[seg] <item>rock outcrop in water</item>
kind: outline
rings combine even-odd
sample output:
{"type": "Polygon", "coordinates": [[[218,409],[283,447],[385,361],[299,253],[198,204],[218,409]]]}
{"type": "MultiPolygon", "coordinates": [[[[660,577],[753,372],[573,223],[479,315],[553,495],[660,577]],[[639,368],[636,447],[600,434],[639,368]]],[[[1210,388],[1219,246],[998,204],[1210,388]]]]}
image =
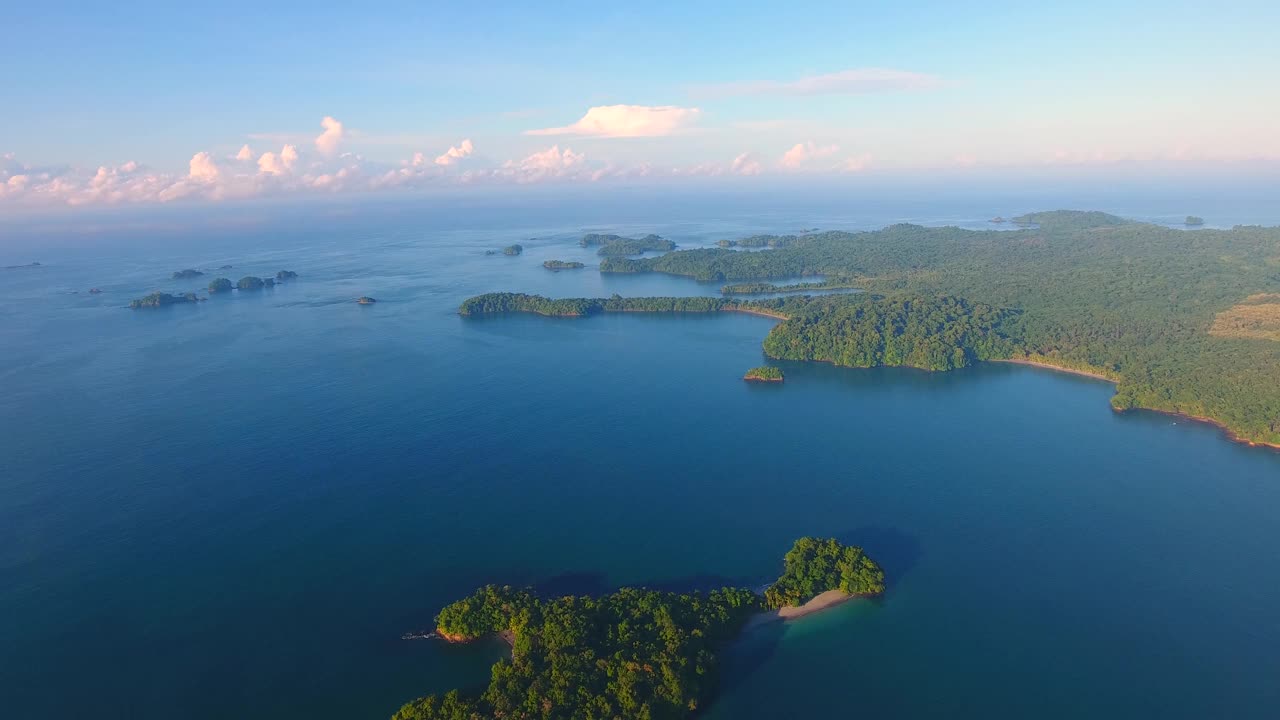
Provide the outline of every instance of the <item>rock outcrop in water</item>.
{"type": "Polygon", "coordinates": [[[229,292],[235,287],[228,278],[217,278],[208,284],[208,292],[215,293],[229,292]]]}
{"type": "Polygon", "coordinates": [[[367,296],[362,296],[356,299],[356,303],[363,305],[369,305],[374,304],[378,301],[375,298],[367,296]]]}
{"type": "Polygon", "coordinates": [[[285,281],[295,279],[299,276],[296,272],[288,270],[281,270],[276,273],[275,278],[278,281],[285,281]]]}
{"type": "MultiPolygon", "coordinates": [[[[262,278],[254,276],[247,276],[240,279],[237,284],[238,290],[260,290],[266,287],[266,283],[262,278]]],[[[274,285],[274,280],[271,284],[274,285]]]]}
{"type": "Polygon", "coordinates": [[[176,271],[172,274],[172,279],[190,279],[203,276],[204,272],[191,268],[178,271],[176,271]]]}

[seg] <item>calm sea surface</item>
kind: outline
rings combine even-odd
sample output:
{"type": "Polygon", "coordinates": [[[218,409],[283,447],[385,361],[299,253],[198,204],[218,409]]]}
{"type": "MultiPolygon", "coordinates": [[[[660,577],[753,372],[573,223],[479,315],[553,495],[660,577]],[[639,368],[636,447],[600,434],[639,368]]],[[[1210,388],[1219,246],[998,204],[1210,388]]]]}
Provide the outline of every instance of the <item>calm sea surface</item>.
{"type": "Polygon", "coordinates": [[[527,583],[579,593],[638,583],[674,587],[768,581],[795,536],[828,535],[861,543],[889,570],[889,593],[751,636],[729,655],[725,694],[707,715],[716,720],[858,714],[870,717],[1275,717],[1280,710],[1280,454],[1230,443],[1214,428],[1150,413],[1113,414],[1109,384],[1022,367],[986,366],[948,374],[787,364],[785,386],[743,384],[772,320],[747,316],[606,316],[577,320],[518,316],[466,320],[454,314],[461,299],[483,291],[516,290],[559,296],[718,294],[718,287],[664,276],[601,277],[596,256],[575,242],[584,231],[658,232],[689,248],[758,232],[870,228],[901,221],[984,227],[986,217],[1064,205],[1170,221],[1194,210],[1219,225],[1280,220],[1229,199],[1140,196],[1109,204],[1084,195],[775,200],[618,194],[605,199],[247,210],[185,219],[173,211],[141,222],[114,216],[0,230],[0,266],[40,261],[41,267],[0,271],[0,715],[7,718],[384,720],[403,702],[428,692],[483,684],[500,647],[399,640],[401,633],[429,626],[438,608],[485,582],[527,583]],[[121,306],[152,289],[195,290],[215,276],[270,275],[286,268],[301,278],[268,291],[216,297],[197,305],[133,312],[121,306]],[[587,269],[550,273],[539,265],[548,258],[585,261],[587,269]],[[210,272],[200,281],[170,281],[170,273],[190,266],[210,272]],[[527,248],[521,258],[483,254],[516,241],[527,248]],[[364,293],[380,301],[366,308],[351,301],[364,293]]]}

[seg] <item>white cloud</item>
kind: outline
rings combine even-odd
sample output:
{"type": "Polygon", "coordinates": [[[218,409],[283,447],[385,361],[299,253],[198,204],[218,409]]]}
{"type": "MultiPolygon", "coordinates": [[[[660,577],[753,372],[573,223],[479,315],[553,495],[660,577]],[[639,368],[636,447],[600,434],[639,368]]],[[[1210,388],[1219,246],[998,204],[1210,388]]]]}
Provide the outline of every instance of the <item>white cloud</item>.
{"type": "Polygon", "coordinates": [[[242,162],[252,160],[254,154],[248,144],[244,144],[236,154],[235,159],[242,162]]]}
{"type": "MultiPolygon", "coordinates": [[[[474,151],[474,147],[470,139],[464,139],[459,145],[450,147],[446,152],[435,158],[434,163],[440,166],[448,166],[453,165],[466,158],[472,155],[474,151]]],[[[421,154],[415,155],[415,163],[421,154]]]]}
{"type": "Polygon", "coordinates": [[[207,152],[199,152],[192,157],[189,163],[189,177],[193,180],[209,183],[214,182],[218,179],[220,172],[212,156],[207,152]]]}
{"type": "Polygon", "coordinates": [[[812,142],[806,142],[796,144],[783,155],[780,161],[782,167],[793,170],[802,168],[813,160],[833,155],[839,151],[839,147],[835,145],[819,146],[812,142]]]}
{"type": "Polygon", "coordinates": [[[262,154],[258,160],[258,166],[261,173],[276,176],[288,174],[292,169],[298,158],[297,149],[292,145],[285,145],[279,154],[269,151],[262,154]]]}
{"type": "Polygon", "coordinates": [[[727,83],[694,88],[695,93],[710,97],[720,97],[740,95],[779,95],[804,96],[837,94],[850,95],[934,89],[942,86],[943,82],[938,76],[916,72],[881,68],[855,68],[837,72],[803,77],[793,81],[784,82],[769,80],[727,83]]]}
{"type": "Polygon", "coordinates": [[[633,137],[654,137],[671,135],[693,126],[702,112],[698,109],[667,106],[613,105],[591,107],[581,119],[569,126],[525,131],[526,135],[546,136],[551,135],[581,135],[612,138],[633,137]]]}
{"type": "Polygon", "coordinates": [[[843,172],[850,173],[862,172],[870,167],[871,163],[871,157],[868,153],[848,158],[841,163],[838,169],[843,172]]]}
{"type": "Polygon", "coordinates": [[[336,153],[345,136],[344,126],[341,122],[330,116],[325,116],[320,123],[324,130],[314,141],[316,147],[322,155],[331,156],[336,153]]]}
{"type": "Polygon", "coordinates": [[[749,152],[738,155],[732,162],[730,168],[730,172],[734,174],[745,175],[757,175],[761,173],[763,169],[761,164],[754,154],[749,152]]]}

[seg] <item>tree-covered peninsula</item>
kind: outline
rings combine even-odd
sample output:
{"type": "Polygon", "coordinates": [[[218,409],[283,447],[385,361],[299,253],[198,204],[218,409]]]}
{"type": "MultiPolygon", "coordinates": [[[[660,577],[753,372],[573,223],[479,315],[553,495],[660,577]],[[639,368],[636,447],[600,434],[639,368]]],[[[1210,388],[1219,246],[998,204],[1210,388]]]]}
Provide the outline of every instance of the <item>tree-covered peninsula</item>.
{"type": "Polygon", "coordinates": [[[543,598],[528,590],[489,585],[443,609],[437,617],[437,633],[448,641],[463,642],[499,632],[512,643],[511,656],[494,664],[487,687],[479,693],[452,692],[418,699],[401,707],[392,720],[475,720],[482,717],[510,720],[576,720],[588,718],[631,720],[677,720],[691,717],[708,705],[718,689],[720,652],[734,639],[753,615],[794,602],[798,604],[828,590],[867,596],[883,592],[883,572],[859,549],[832,541],[802,537],[785,557],[783,576],[761,596],[747,588],[724,588],[707,592],[675,593],[627,587],[602,597],[543,598]]]}
{"type": "Polygon", "coordinates": [[[1229,230],[1202,228],[1193,233],[1098,212],[1054,211],[1017,216],[1015,230],[974,230],[901,224],[870,232],[823,232],[800,236],[776,249],[752,252],[716,248],[675,251],[655,258],[604,258],[601,272],[661,272],[710,281],[762,281],[814,274],[857,277],[868,294],[955,297],[973,304],[1018,312],[1001,323],[1001,331],[1013,344],[1012,357],[1105,376],[1118,382],[1112,404],[1116,409],[1147,408],[1215,420],[1242,440],[1280,444],[1280,342],[1263,337],[1210,332],[1219,318],[1256,295],[1280,293],[1280,229],[1241,225],[1229,230]]]}

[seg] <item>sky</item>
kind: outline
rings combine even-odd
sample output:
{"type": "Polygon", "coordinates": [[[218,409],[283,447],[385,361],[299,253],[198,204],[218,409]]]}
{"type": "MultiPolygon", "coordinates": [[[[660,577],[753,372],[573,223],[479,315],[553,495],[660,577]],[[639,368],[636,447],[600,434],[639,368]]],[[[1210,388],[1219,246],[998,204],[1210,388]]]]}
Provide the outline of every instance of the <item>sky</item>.
{"type": "Polygon", "coordinates": [[[5,0],[5,61],[0,66],[0,214],[13,207],[214,201],[275,195],[428,190],[439,186],[617,182],[689,177],[713,180],[978,171],[1107,172],[1120,168],[1157,173],[1206,168],[1247,171],[1280,166],[1280,53],[1274,45],[1280,2],[876,3],[851,2],[617,3],[398,2],[326,4],[322,3],[24,2],[5,0]]]}

